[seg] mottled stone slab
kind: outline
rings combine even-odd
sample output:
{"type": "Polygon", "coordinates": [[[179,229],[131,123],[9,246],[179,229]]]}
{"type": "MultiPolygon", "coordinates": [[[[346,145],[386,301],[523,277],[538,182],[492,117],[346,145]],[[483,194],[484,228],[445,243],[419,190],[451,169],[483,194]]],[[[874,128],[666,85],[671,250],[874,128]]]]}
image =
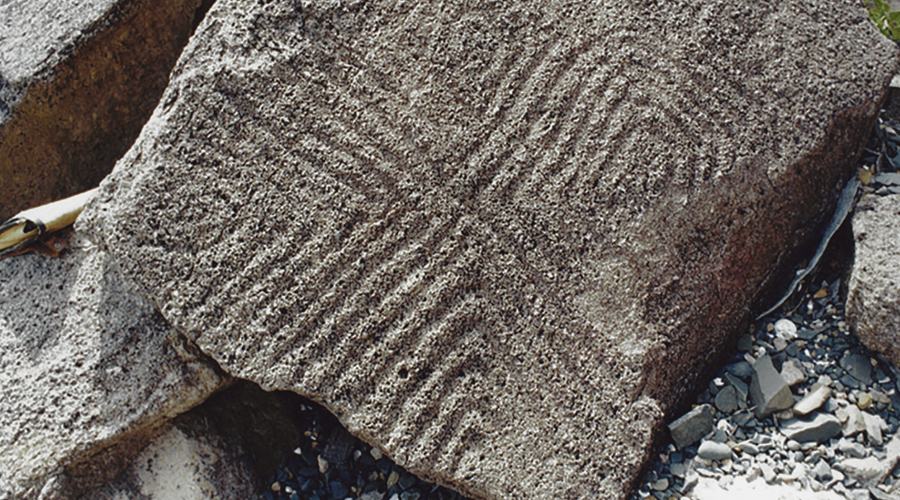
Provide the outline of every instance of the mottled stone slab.
{"type": "Polygon", "coordinates": [[[880,353],[896,366],[900,366],[900,250],[897,243],[900,239],[900,195],[890,195],[884,196],[870,195],[861,199],[854,213],[852,222],[855,241],[854,260],[848,285],[847,308],[847,317],[855,333],[868,348],[880,353]]]}
{"type": "Polygon", "coordinates": [[[249,2],[222,0],[215,4],[181,58],[159,108],[80,221],[171,322],[233,375],[311,396],[335,412],[350,431],[374,444],[415,473],[479,498],[624,498],[642,465],[665,412],[688,391],[747,317],[749,306],[775,266],[829,211],[866,137],[896,63],[896,47],[879,35],[856,2],[513,2],[501,5],[455,2],[249,2]]]}
{"type": "Polygon", "coordinates": [[[168,420],[198,404],[227,382],[227,378],[164,320],[156,310],[122,281],[108,255],[81,238],[74,238],[60,259],[31,255],[0,261],[0,363],[0,499],[76,499],[84,489],[103,484],[126,466],[168,420]]]}
{"type": "Polygon", "coordinates": [[[168,81],[168,75],[191,32],[203,0],[7,0],[0,3],[0,222],[20,211],[95,187],[131,145],[154,108],[168,81]]]}

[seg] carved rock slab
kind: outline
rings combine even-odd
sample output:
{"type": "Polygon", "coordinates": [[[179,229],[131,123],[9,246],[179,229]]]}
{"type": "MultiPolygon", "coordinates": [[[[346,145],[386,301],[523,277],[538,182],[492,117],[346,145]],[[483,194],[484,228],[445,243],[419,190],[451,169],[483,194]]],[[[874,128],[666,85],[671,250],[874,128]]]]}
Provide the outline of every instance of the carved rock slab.
{"type": "Polygon", "coordinates": [[[378,446],[409,470],[480,499],[624,498],[646,457],[665,413],[693,384],[747,317],[749,305],[778,263],[832,205],[867,135],[896,63],[896,47],[881,37],[854,2],[552,2],[249,2],[221,0],[214,5],[177,65],[163,100],[133,147],[102,185],[101,193],[80,221],[169,321],[233,375],[309,396],[330,408],[353,433],[378,446]]]}

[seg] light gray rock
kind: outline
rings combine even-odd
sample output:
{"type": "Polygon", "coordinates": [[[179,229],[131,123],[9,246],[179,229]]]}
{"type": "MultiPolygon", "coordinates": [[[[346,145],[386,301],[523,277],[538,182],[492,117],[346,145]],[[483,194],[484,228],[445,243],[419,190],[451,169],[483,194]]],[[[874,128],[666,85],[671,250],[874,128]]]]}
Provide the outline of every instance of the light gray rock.
{"type": "Polygon", "coordinates": [[[801,383],[805,381],[806,375],[798,360],[789,359],[784,362],[780,373],[782,377],[789,386],[793,386],[801,383]]]}
{"type": "Polygon", "coordinates": [[[746,402],[749,392],[749,387],[744,381],[730,373],[726,373],[725,377],[729,384],[735,389],[737,398],[739,403],[743,403],[746,402]]]}
{"type": "Polygon", "coordinates": [[[797,326],[790,319],[782,318],[775,322],[774,327],[774,333],[778,336],[786,340],[792,340],[797,337],[797,326]]]}
{"type": "Polygon", "coordinates": [[[741,451],[745,452],[750,455],[755,455],[759,453],[759,448],[753,443],[749,441],[744,441],[739,444],[741,451]]]}
{"type": "Polygon", "coordinates": [[[714,417],[712,409],[709,405],[706,404],[697,406],[668,425],[671,437],[678,448],[682,449],[696,442],[713,430],[714,417]]]}
{"type": "Polygon", "coordinates": [[[732,457],[732,449],[726,444],[708,440],[703,440],[698,448],[697,455],[700,457],[709,460],[724,460],[732,457]]]}
{"type": "Polygon", "coordinates": [[[867,454],[867,450],[865,446],[860,443],[845,438],[841,438],[838,443],[837,448],[838,451],[851,458],[864,458],[867,454]]]}
{"type": "Polygon", "coordinates": [[[880,459],[873,456],[865,458],[852,458],[846,459],[836,464],[835,467],[844,472],[847,476],[856,480],[865,486],[875,486],[882,483],[900,461],[900,435],[896,435],[884,446],[885,457],[880,459]]]}
{"type": "Polygon", "coordinates": [[[726,367],[727,372],[737,378],[744,380],[750,379],[752,375],[752,368],[750,364],[746,361],[739,361],[731,364],[726,367]]]}
{"type": "Polygon", "coordinates": [[[815,442],[823,442],[841,433],[841,424],[835,416],[822,413],[817,413],[810,419],[791,419],[783,421],[780,426],[781,432],[789,439],[800,443],[815,442]]]}
{"type": "Polygon", "coordinates": [[[805,396],[793,406],[793,412],[800,416],[806,415],[820,408],[828,399],[831,395],[831,391],[828,386],[817,382],[813,385],[805,396]]]}
{"type": "Polygon", "coordinates": [[[118,473],[174,416],[199,404],[228,380],[181,335],[172,329],[152,306],[122,280],[109,256],[77,235],[68,240],[69,247],[58,260],[34,254],[0,261],[0,380],[0,498],[31,499],[76,498],[86,488],[101,485],[118,473]]]}
{"type": "Polygon", "coordinates": [[[792,408],[794,401],[791,391],[788,385],[774,366],[770,357],[766,355],[758,359],[753,368],[753,375],[751,380],[750,389],[751,403],[756,406],[755,414],[757,418],[762,419],[776,412],[792,408]]]}
{"type": "Polygon", "coordinates": [[[820,459],[812,470],[813,476],[820,481],[826,482],[832,479],[832,470],[828,463],[824,460],[820,459]]]}
{"type": "Polygon", "coordinates": [[[3,192],[0,198],[0,222],[20,211],[95,187],[130,146],[155,107],[167,83],[167,77],[191,32],[202,0],[8,0],[0,3],[0,168],[3,192]]]}
{"type": "Polygon", "coordinates": [[[842,426],[842,432],[844,436],[851,436],[866,431],[866,423],[861,410],[853,404],[838,409],[835,413],[842,426]]]}
{"type": "Polygon", "coordinates": [[[855,242],[854,257],[848,288],[846,316],[855,333],[868,348],[883,354],[894,366],[900,366],[900,265],[900,251],[897,244],[900,238],[900,195],[884,196],[864,196],[858,204],[852,219],[852,223],[855,242]]]}
{"type": "Polygon", "coordinates": [[[888,430],[889,426],[881,416],[872,414],[864,411],[862,413],[863,419],[865,423],[867,436],[869,443],[879,446],[883,445],[883,431],[888,430]]]}
{"type": "Polygon", "coordinates": [[[624,498],[645,460],[666,412],[697,386],[700,374],[726,350],[771,271],[830,211],[850,168],[846,160],[861,151],[897,60],[897,48],[875,31],[858,5],[819,0],[804,3],[802,15],[776,4],[741,0],[704,7],[694,1],[565,3],[539,0],[472,6],[468,1],[258,2],[218,0],[192,38],[152,119],[79,220],[170,322],[233,375],[272,389],[288,389],[321,401],[355,434],[377,445],[405,468],[477,498],[624,498]]]}

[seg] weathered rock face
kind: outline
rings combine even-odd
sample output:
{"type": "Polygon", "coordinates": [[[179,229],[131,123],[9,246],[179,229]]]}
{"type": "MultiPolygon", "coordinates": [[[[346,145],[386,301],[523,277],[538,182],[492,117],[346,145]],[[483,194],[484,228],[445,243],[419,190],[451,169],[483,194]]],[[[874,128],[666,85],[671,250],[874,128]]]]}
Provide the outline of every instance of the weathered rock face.
{"type": "Polygon", "coordinates": [[[350,431],[377,445],[413,472],[480,498],[623,498],[639,470],[666,410],[688,389],[740,324],[768,272],[834,200],[866,135],[895,65],[896,48],[878,34],[854,2],[623,2],[467,4],[460,2],[254,2],[222,0],[214,5],[180,60],[159,108],[80,221],[171,323],[233,375],[311,396],[334,411],[350,431]]]}
{"type": "Polygon", "coordinates": [[[847,316],[856,334],[869,349],[883,354],[896,366],[900,366],[900,247],[900,195],[877,196],[870,195],[861,199],[853,216],[852,223],[855,242],[854,260],[848,285],[847,316]]]}
{"type": "Polygon", "coordinates": [[[190,34],[202,0],[10,0],[0,3],[0,191],[0,221],[22,210],[95,187],[129,147],[154,108],[168,81],[168,75],[190,34]]]}
{"type": "Polygon", "coordinates": [[[120,280],[108,255],[78,238],[58,261],[39,256],[26,256],[0,261],[0,366],[0,499],[73,499],[86,488],[102,484],[127,465],[170,419],[201,402],[228,380],[186,340],[169,326],[149,303],[137,296],[120,280]]]}

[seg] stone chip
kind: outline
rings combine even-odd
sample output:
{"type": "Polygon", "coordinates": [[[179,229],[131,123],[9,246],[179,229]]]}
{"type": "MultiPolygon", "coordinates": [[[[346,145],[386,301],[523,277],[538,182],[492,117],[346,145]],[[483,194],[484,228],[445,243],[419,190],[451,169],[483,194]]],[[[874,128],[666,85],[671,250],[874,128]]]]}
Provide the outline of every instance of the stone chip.
{"type": "Polygon", "coordinates": [[[752,404],[756,406],[755,414],[757,418],[762,419],[776,412],[791,408],[794,401],[790,388],[779,372],[775,368],[770,357],[766,355],[757,360],[753,368],[753,374],[750,386],[750,393],[752,404]]]}

